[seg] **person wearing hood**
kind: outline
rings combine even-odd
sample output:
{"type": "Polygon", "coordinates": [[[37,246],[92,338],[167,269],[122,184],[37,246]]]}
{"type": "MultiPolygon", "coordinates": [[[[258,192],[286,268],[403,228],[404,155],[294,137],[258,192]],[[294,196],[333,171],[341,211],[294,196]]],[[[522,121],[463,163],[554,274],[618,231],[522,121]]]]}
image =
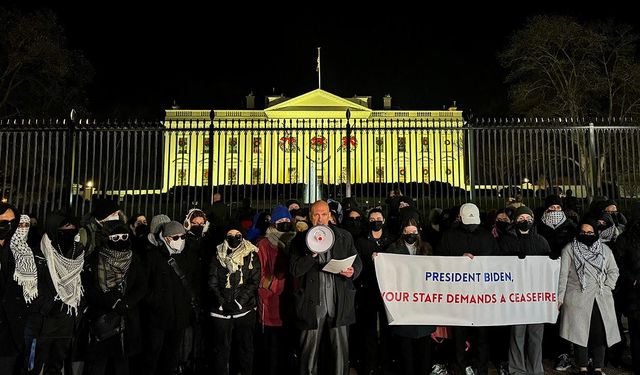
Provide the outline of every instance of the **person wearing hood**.
{"type": "MultiPolygon", "coordinates": [[[[511,219],[508,214],[506,209],[499,209],[496,215],[495,222],[491,231],[493,236],[498,240],[502,237],[508,234],[511,229],[512,224],[511,219]]],[[[533,211],[531,216],[533,217],[533,211]]]]}
{"type": "Polygon", "coordinates": [[[295,210],[300,210],[301,208],[300,202],[299,201],[294,199],[291,199],[287,201],[285,205],[290,212],[290,213],[295,210]]]}
{"type": "Polygon", "coordinates": [[[131,247],[132,251],[137,254],[141,254],[144,253],[148,242],[147,237],[150,232],[146,216],[142,213],[134,213],[128,221],[128,224],[131,235],[130,241],[132,246],[131,247]]]}
{"type": "Polygon", "coordinates": [[[34,258],[37,270],[37,297],[30,303],[25,332],[25,341],[27,349],[27,373],[38,375],[42,369],[47,374],[61,374],[65,358],[70,353],[72,338],[77,334],[76,330],[82,317],[84,301],[81,276],[84,266],[84,248],[79,241],[79,219],[65,212],[53,212],[46,218],[45,230],[39,249],[34,249],[34,258]]]}
{"type": "Polygon", "coordinates": [[[266,231],[266,235],[257,244],[260,263],[260,279],[258,291],[259,300],[258,309],[258,320],[260,324],[259,334],[261,339],[260,351],[257,355],[261,360],[262,367],[264,374],[278,374],[283,371],[280,361],[284,344],[283,319],[284,311],[281,310],[280,300],[288,279],[288,258],[290,242],[295,235],[290,213],[285,206],[279,205],[274,208],[271,213],[271,225],[266,231]]]}
{"type": "MultiPolygon", "coordinates": [[[[440,245],[439,255],[448,256],[466,256],[472,259],[476,256],[496,255],[499,251],[497,242],[490,231],[481,226],[480,213],[478,207],[472,203],[466,203],[461,206],[459,212],[459,225],[444,233],[440,245]]],[[[462,374],[472,370],[466,357],[466,341],[471,335],[474,330],[477,336],[475,341],[478,367],[478,374],[483,375],[488,374],[488,359],[489,355],[488,340],[488,327],[469,327],[459,326],[453,328],[456,352],[456,361],[455,365],[456,373],[462,374]]]]}
{"type": "MultiPolygon", "coordinates": [[[[152,232],[158,229],[158,234],[152,238],[157,247],[151,247],[148,253],[148,291],[142,306],[142,316],[146,317],[145,321],[148,343],[144,348],[142,363],[140,371],[145,374],[174,374],[178,365],[180,340],[182,340],[185,328],[190,324],[199,311],[197,274],[198,270],[198,253],[184,251],[186,231],[182,223],[174,221],[166,222],[156,229],[152,220],[152,232]]],[[[163,221],[159,217],[158,222],[163,221]]]]}
{"type": "Polygon", "coordinates": [[[267,229],[271,224],[271,220],[269,211],[263,211],[254,215],[253,219],[253,223],[252,228],[248,230],[246,234],[245,239],[253,243],[257,243],[258,240],[265,235],[267,229]]]}
{"type": "MultiPolygon", "coordinates": [[[[574,222],[565,215],[560,197],[556,195],[550,195],[545,198],[545,203],[541,210],[540,220],[537,225],[537,232],[546,239],[550,247],[551,251],[550,258],[557,259],[566,245],[571,243],[576,233],[576,226],[574,222]]],[[[567,371],[572,365],[568,355],[570,347],[569,343],[559,337],[558,324],[554,324],[546,325],[544,341],[549,345],[543,344],[543,347],[548,348],[552,356],[556,357],[554,369],[558,371],[567,371]]]]}
{"type": "Polygon", "coordinates": [[[237,359],[237,372],[244,375],[252,373],[254,348],[253,339],[256,318],[257,300],[257,291],[260,284],[261,269],[258,248],[244,238],[241,225],[231,225],[226,231],[225,239],[216,249],[216,256],[211,262],[209,274],[209,290],[212,302],[210,312],[212,318],[213,352],[213,363],[214,373],[220,375],[228,375],[235,364],[230,363],[231,358],[237,359]],[[237,352],[232,354],[232,347],[237,348],[237,352]]]}
{"type": "Polygon", "coordinates": [[[390,334],[378,285],[373,260],[374,254],[387,252],[387,248],[391,245],[394,240],[385,224],[385,219],[382,209],[374,208],[368,211],[366,231],[358,237],[354,237],[355,245],[362,262],[362,271],[360,275],[354,282],[356,289],[356,322],[352,328],[351,346],[355,351],[354,355],[360,362],[360,371],[364,374],[369,374],[376,370],[378,359],[378,319],[380,323],[380,334],[382,365],[387,367],[390,362],[389,353],[391,348],[389,338],[390,334]]]}
{"type": "Polygon", "coordinates": [[[87,301],[86,318],[89,324],[90,336],[85,372],[89,375],[104,375],[109,364],[115,373],[127,375],[129,371],[129,358],[139,353],[142,348],[142,337],[138,304],[146,294],[147,278],[140,257],[132,251],[132,235],[127,225],[123,224],[111,230],[106,247],[99,247],[86,261],[88,265],[82,277],[87,301]],[[110,326],[105,327],[103,319],[114,319],[119,322],[118,327],[110,326]],[[113,328],[119,328],[119,332],[115,332],[113,328]]]}
{"type": "Polygon", "coordinates": [[[425,227],[422,231],[424,235],[424,240],[434,249],[438,247],[441,240],[444,228],[442,224],[442,216],[443,210],[440,208],[433,208],[429,213],[428,219],[426,223],[425,222],[425,227]]]}
{"type": "Polygon", "coordinates": [[[309,211],[306,207],[298,210],[290,211],[293,219],[294,228],[297,233],[304,232],[309,228],[309,211]]]}
{"type": "Polygon", "coordinates": [[[599,238],[597,222],[585,220],[579,224],[579,231],[572,242],[566,245],[562,251],[558,293],[558,306],[561,310],[559,321],[561,337],[574,344],[576,365],[580,368],[580,374],[587,374],[588,352],[593,354],[594,374],[600,375],[604,366],[605,350],[621,340],[620,333],[617,325],[612,291],[615,287],[619,273],[612,251],[599,238]]]}
{"type": "MultiPolygon", "coordinates": [[[[24,318],[26,310],[26,302],[23,296],[23,289],[14,278],[14,274],[24,274],[24,280],[37,277],[32,261],[26,260],[22,266],[17,265],[16,259],[23,258],[33,258],[33,254],[28,254],[29,249],[22,248],[16,253],[11,247],[12,238],[17,231],[21,217],[15,206],[2,202],[0,206],[0,374],[13,374],[15,365],[24,349],[24,318]]],[[[32,287],[30,287],[31,295],[37,294],[37,288],[34,292],[32,287]]],[[[24,238],[24,233],[17,233],[20,238],[24,238]]]]}
{"type": "MultiPolygon", "coordinates": [[[[509,351],[509,374],[528,374],[543,375],[544,371],[542,359],[542,343],[544,328],[544,324],[530,324],[526,325],[515,325],[511,327],[509,351]]],[[[519,259],[524,259],[528,256],[548,256],[551,250],[546,240],[541,236],[535,233],[534,222],[534,212],[526,206],[521,206],[514,211],[515,222],[512,230],[502,235],[498,240],[501,251],[505,255],[518,256],[519,259]]]]}
{"type": "MultiPolygon", "coordinates": [[[[430,372],[431,366],[431,335],[437,327],[429,325],[395,325],[390,327],[392,333],[399,338],[400,348],[399,346],[400,357],[401,373],[409,375],[426,374],[430,372]]],[[[421,256],[432,255],[432,250],[429,244],[421,240],[421,235],[419,231],[419,221],[411,219],[401,225],[402,230],[400,238],[389,246],[387,252],[393,254],[399,254],[413,256],[421,256]]]]}
{"type": "Polygon", "coordinates": [[[626,229],[618,238],[617,243],[617,248],[622,257],[620,264],[619,294],[622,300],[622,311],[628,319],[633,372],[640,375],[640,203],[635,203],[632,209],[633,214],[630,221],[627,225],[626,229]]]}
{"type": "Polygon", "coordinates": [[[87,257],[97,248],[106,246],[108,233],[115,227],[125,222],[124,216],[122,215],[116,202],[109,198],[96,198],[93,203],[93,212],[86,223],[83,222],[82,228],[80,228],[80,241],[86,252],[87,257]]]}
{"type": "Polygon", "coordinates": [[[348,231],[352,236],[354,241],[362,235],[363,235],[366,230],[364,219],[362,212],[358,209],[353,209],[345,212],[345,217],[340,227],[348,231]]]}

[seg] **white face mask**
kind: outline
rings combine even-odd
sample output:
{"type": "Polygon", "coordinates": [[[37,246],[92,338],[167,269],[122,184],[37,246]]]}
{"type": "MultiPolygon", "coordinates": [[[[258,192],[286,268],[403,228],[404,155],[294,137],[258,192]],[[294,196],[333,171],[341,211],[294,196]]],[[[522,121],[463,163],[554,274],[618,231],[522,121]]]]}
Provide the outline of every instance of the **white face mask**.
{"type": "Polygon", "coordinates": [[[170,249],[169,250],[172,254],[177,253],[181,253],[185,246],[185,241],[184,239],[180,239],[178,240],[172,240],[168,245],[170,249]]]}

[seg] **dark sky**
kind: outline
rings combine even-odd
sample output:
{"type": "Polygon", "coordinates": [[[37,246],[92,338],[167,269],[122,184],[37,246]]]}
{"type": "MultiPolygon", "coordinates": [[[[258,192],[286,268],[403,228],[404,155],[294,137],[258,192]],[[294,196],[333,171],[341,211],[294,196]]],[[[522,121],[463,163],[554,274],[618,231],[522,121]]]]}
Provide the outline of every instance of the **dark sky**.
{"type": "Polygon", "coordinates": [[[343,3],[323,3],[315,9],[293,7],[278,9],[241,2],[231,7],[219,1],[208,7],[175,2],[163,8],[152,4],[144,8],[107,2],[105,6],[47,4],[58,14],[72,48],[83,50],[96,70],[96,75],[90,91],[90,109],[96,116],[129,115],[157,118],[175,101],[184,109],[242,108],[244,95],[253,90],[261,104],[264,95],[274,91],[292,97],[317,88],[316,47],[322,46],[323,88],[340,96],[372,95],[374,108],[381,107],[383,94],[390,93],[396,106],[407,109],[440,109],[456,100],[458,107],[478,115],[497,115],[509,113],[505,73],[498,64],[496,54],[506,45],[508,38],[529,16],[542,13],[572,15],[584,20],[612,18],[619,22],[633,23],[632,12],[627,8],[608,2],[606,9],[576,7],[581,3],[556,8],[539,6],[533,9],[511,10],[505,7],[469,6],[454,2],[448,7],[425,3],[418,9],[387,2],[387,7],[368,8],[367,2],[359,2],[348,10],[343,3]]]}

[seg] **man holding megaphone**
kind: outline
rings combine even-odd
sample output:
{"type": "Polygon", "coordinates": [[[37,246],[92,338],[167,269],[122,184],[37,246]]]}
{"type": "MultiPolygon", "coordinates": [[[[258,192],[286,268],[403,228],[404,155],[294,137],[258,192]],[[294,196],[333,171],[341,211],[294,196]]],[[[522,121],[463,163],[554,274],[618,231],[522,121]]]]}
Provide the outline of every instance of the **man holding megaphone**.
{"type": "Polygon", "coordinates": [[[327,202],[318,200],[311,207],[310,212],[312,227],[296,236],[292,243],[290,267],[294,277],[298,278],[298,287],[294,293],[297,324],[302,331],[301,338],[300,373],[305,375],[310,374],[317,374],[318,358],[321,338],[324,330],[328,329],[333,359],[322,360],[330,373],[338,375],[348,374],[349,370],[348,362],[349,358],[347,333],[349,325],[355,323],[355,288],[353,282],[362,269],[362,263],[357,254],[353,239],[348,231],[329,224],[330,212],[327,202]],[[334,273],[322,271],[326,264],[333,260],[341,260],[356,255],[352,265],[334,273]]]}

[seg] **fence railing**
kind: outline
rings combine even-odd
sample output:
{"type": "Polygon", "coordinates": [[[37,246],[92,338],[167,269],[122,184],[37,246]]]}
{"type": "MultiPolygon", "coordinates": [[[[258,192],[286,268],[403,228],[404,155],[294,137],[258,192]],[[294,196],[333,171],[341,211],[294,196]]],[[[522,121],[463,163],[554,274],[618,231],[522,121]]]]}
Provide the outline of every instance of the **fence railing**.
{"type": "Polygon", "coordinates": [[[347,116],[339,119],[306,119],[186,120],[147,122],[105,122],[81,120],[7,120],[0,123],[0,183],[2,199],[15,204],[21,211],[41,216],[52,210],[70,207],[79,215],[91,211],[91,196],[116,196],[125,212],[166,213],[179,218],[193,206],[206,208],[213,192],[219,191],[232,208],[245,198],[251,198],[255,208],[268,208],[291,198],[311,202],[317,199],[356,197],[366,206],[383,205],[391,190],[399,190],[417,200],[418,207],[424,212],[433,207],[447,207],[473,200],[486,209],[503,207],[507,198],[521,196],[526,205],[537,206],[547,194],[572,192],[580,201],[600,195],[618,199],[624,208],[640,196],[640,126],[632,121],[546,119],[530,120],[514,119],[466,121],[422,119],[401,120],[379,119],[351,119],[347,116]]]}

